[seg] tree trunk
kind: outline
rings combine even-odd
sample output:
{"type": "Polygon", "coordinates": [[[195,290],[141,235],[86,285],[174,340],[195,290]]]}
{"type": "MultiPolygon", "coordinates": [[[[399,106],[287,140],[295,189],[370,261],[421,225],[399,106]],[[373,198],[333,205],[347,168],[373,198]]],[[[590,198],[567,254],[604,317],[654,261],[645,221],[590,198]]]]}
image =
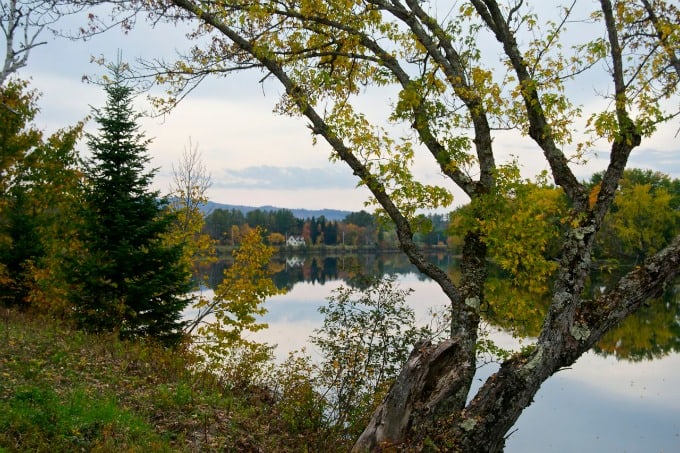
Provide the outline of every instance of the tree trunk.
{"type": "Polygon", "coordinates": [[[470,365],[469,355],[458,341],[450,339],[436,345],[425,342],[416,345],[400,374],[386,397],[374,413],[371,421],[354,446],[353,452],[373,451],[404,444],[412,433],[428,425],[433,421],[444,415],[460,410],[464,407],[470,383],[475,371],[470,365]]]}

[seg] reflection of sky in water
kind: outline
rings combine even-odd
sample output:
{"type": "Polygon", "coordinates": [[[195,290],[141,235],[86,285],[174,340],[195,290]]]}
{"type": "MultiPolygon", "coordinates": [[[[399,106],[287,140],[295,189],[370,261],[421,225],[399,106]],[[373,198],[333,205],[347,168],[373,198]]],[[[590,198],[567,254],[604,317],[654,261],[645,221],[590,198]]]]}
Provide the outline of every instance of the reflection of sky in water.
{"type": "MultiPolygon", "coordinates": [[[[276,353],[279,359],[285,359],[289,352],[306,347],[310,353],[314,353],[307,341],[314,329],[320,327],[323,322],[323,316],[318,312],[318,308],[325,303],[327,298],[333,290],[344,284],[342,280],[328,281],[324,284],[305,282],[297,282],[288,293],[270,298],[266,303],[268,312],[262,319],[269,324],[269,328],[249,336],[249,338],[278,345],[276,353]]],[[[414,292],[408,297],[408,301],[414,309],[417,322],[426,323],[430,318],[428,309],[446,305],[446,297],[429,281],[418,279],[416,274],[400,275],[399,281],[402,289],[412,288],[414,292]]]]}
{"type": "MultiPolygon", "coordinates": [[[[570,369],[559,372],[543,384],[531,406],[525,410],[514,427],[506,444],[506,452],[528,453],[561,452],[567,453],[610,452],[642,453],[653,452],[680,452],[680,354],[674,354],[660,360],[639,363],[619,362],[612,358],[605,358],[589,353],[584,356],[570,369]]],[[[480,373],[482,379],[495,370],[489,369],[480,373]]]]}
{"type": "MultiPolygon", "coordinates": [[[[522,415],[507,443],[506,452],[623,452],[632,453],[663,452],[680,452],[680,354],[673,354],[661,360],[632,363],[603,357],[590,353],[581,358],[572,368],[558,373],[546,382],[536,396],[535,401],[522,415]]],[[[269,324],[269,329],[252,334],[249,338],[278,345],[276,353],[279,359],[287,358],[288,352],[306,347],[313,356],[319,356],[306,341],[323,320],[317,309],[343,281],[329,281],[324,284],[299,282],[286,294],[273,297],[265,303],[269,311],[263,320],[269,324]]],[[[445,296],[431,281],[419,279],[416,274],[400,275],[401,287],[414,289],[408,300],[415,310],[418,322],[427,322],[429,309],[447,304],[445,296]]],[[[497,340],[501,346],[510,346],[513,340],[504,335],[497,335],[497,340]]],[[[480,380],[493,371],[490,365],[480,369],[480,380]]]]}

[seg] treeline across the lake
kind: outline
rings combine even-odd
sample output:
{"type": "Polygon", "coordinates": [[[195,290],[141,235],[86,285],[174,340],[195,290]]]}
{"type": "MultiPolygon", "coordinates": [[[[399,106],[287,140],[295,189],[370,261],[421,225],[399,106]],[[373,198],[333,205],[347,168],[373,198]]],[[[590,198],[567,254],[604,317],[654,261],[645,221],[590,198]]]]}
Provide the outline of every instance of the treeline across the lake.
{"type": "MultiPolygon", "coordinates": [[[[479,207],[463,206],[450,213],[446,235],[449,246],[457,251],[462,244],[464,232],[477,223],[486,237],[485,243],[492,248],[491,258],[500,266],[506,268],[514,273],[518,271],[527,278],[537,270],[534,265],[549,265],[544,271],[548,274],[552,273],[551,261],[558,257],[561,239],[569,225],[567,220],[570,209],[562,190],[540,179],[535,182],[526,181],[514,182],[502,189],[509,193],[508,197],[486,201],[479,207]],[[500,215],[479,223],[474,210],[485,209],[497,211],[500,215]],[[539,264],[535,259],[540,256],[544,258],[539,264]]],[[[624,262],[637,262],[655,253],[669,243],[680,231],[680,180],[659,172],[646,169],[631,168],[624,171],[610,213],[604,220],[595,243],[593,254],[597,260],[618,260],[624,262]]],[[[596,173],[584,183],[589,191],[590,204],[595,203],[601,189],[602,173],[596,173]]]]}
{"type": "MultiPolygon", "coordinates": [[[[258,227],[265,231],[265,242],[273,246],[301,250],[323,246],[341,246],[362,249],[398,249],[398,241],[394,225],[381,221],[380,214],[363,211],[350,213],[341,221],[329,220],[324,217],[298,218],[288,209],[252,210],[245,213],[237,209],[218,209],[206,215],[203,233],[222,246],[237,247],[248,233],[258,227]]],[[[680,230],[680,180],[652,170],[634,168],[625,171],[612,211],[605,221],[596,244],[595,255],[598,259],[640,260],[667,244],[680,230]]],[[[551,258],[555,258],[559,250],[560,235],[566,226],[563,219],[569,208],[561,190],[545,183],[531,183],[526,181],[512,189],[513,195],[504,201],[505,206],[493,206],[508,215],[483,223],[499,254],[499,260],[518,260],[520,255],[535,253],[551,258]],[[506,243],[512,250],[504,249],[506,243]],[[550,220],[547,224],[538,221],[550,220]]],[[[420,214],[415,222],[420,228],[414,232],[414,241],[421,245],[446,248],[458,254],[463,241],[463,233],[475,219],[470,207],[466,205],[446,214],[420,214]]],[[[587,183],[593,204],[599,192],[602,173],[595,173],[587,183]]]]}
{"type": "MultiPolygon", "coordinates": [[[[398,249],[398,239],[393,225],[380,220],[379,215],[370,213],[364,210],[350,213],[340,221],[328,219],[324,216],[304,218],[297,218],[292,210],[286,209],[263,210],[257,209],[246,212],[236,209],[218,209],[214,210],[206,216],[203,232],[221,245],[228,246],[238,246],[245,235],[253,229],[259,227],[266,231],[265,240],[270,245],[280,247],[301,248],[312,248],[320,246],[341,246],[368,249],[398,249]]],[[[421,215],[422,221],[429,226],[413,238],[420,244],[431,246],[446,246],[448,215],[440,214],[421,215]]]]}

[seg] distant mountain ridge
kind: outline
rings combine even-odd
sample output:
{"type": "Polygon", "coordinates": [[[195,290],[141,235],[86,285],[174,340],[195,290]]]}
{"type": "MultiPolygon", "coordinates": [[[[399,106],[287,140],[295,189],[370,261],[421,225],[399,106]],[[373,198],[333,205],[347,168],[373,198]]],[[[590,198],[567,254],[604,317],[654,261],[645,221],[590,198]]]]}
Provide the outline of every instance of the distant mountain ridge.
{"type": "Polygon", "coordinates": [[[352,211],[348,211],[331,209],[322,209],[318,210],[300,209],[281,208],[267,205],[257,207],[225,204],[209,201],[202,209],[203,212],[206,216],[216,209],[231,210],[235,210],[240,211],[244,214],[254,210],[269,211],[275,211],[283,209],[291,211],[296,218],[303,219],[315,217],[316,218],[323,216],[328,220],[339,221],[343,220],[348,214],[352,213],[352,211]]]}

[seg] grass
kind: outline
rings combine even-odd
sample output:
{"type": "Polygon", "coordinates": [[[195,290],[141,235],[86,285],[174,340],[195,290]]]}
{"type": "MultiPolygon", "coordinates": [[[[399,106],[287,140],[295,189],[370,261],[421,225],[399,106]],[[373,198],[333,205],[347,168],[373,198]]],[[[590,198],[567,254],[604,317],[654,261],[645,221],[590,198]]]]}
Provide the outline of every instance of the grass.
{"type": "MultiPolygon", "coordinates": [[[[233,385],[223,385],[212,375],[191,373],[192,361],[189,355],[167,350],[148,342],[120,341],[114,334],[92,335],[73,329],[67,323],[35,314],[0,308],[0,452],[31,451],[67,452],[82,451],[119,452],[212,451],[317,451],[320,443],[313,433],[289,429],[294,424],[299,424],[300,420],[290,420],[280,415],[291,407],[282,406],[273,393],[262,388],[239,388],[233,385]]],[[[339,451],[339,445],[326,438],[325,451],[339,451]]]]}
{"type": "Polygon", "coordinates": [[[31,384],[18,388],[7,401],[0,420],[7,446],[18,449],[39,451],[48,448],[54,451],[84,450],[91,451],[122,451],[139,450],[154,451],[171,450],[169,443],[153,430],[150,424],[131,411],[120,406],[114,397],[98,395],[94,396],[85,389],[79,388],[61,395],[41,385],[31,384]]]}

